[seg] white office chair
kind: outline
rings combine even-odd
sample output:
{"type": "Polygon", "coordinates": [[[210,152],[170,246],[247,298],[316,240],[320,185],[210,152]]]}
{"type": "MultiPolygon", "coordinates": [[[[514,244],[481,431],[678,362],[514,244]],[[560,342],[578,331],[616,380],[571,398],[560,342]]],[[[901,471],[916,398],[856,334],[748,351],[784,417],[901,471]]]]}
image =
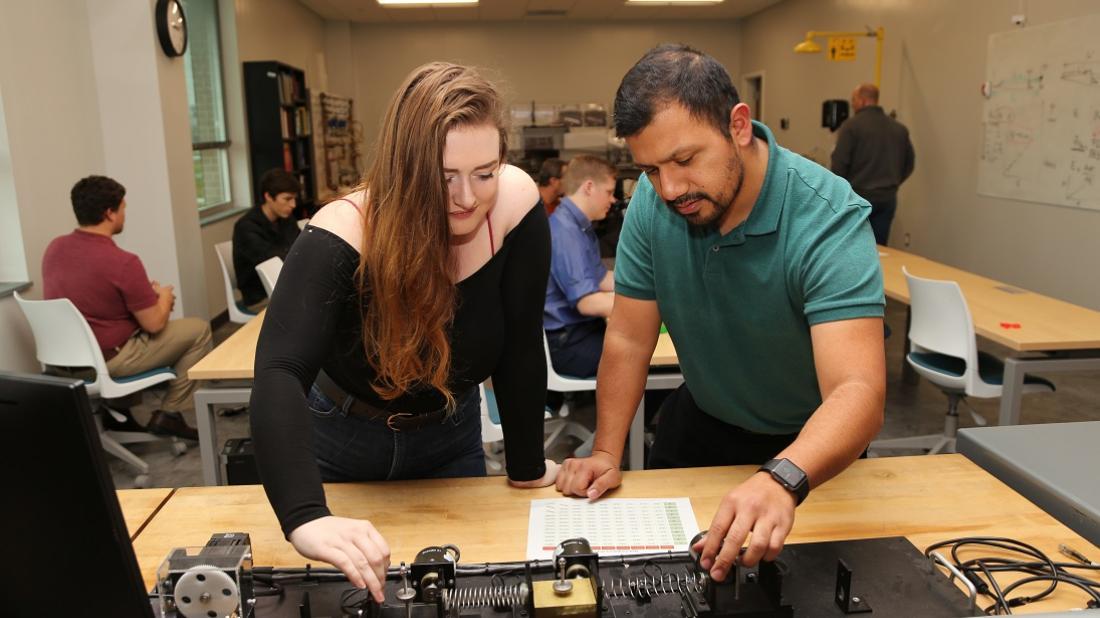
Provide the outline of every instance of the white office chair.
{"type": "MultiPolygon", "coordinates": [[[[479,386],[480,400],[482,441],[486,455],[486,469],[493,474],[503,473],[505,454],[499,410],[493,389],[482,382],[479,386]]],[[[590,444],[588,450],[584,455],[591,454],[592,433],[576,422],[554,417],[546,410],[544,418],[546,436],[543,448],[548,448],[559,436],[566,435],[574,435],[590,444]],[[573,427],[566,429],[561,426],[566,422],[572,423],[573,427]]],[[[583,452],[580,446],[573,453],[583,452]]]]}
{"type": "Polygon", "coordinates": [[[215,244],[214,246],[219,262],[223,276],[229,320],[234,323],[243,324],[251,320],[256,314],[249,311],[243,304],[239,303],[236,297],[237,289],[237,281],[233,261],[232,240],[215,244]]]}
{"type": "MultiPolygon", "coordinates": [[[[906,359],[916,372],[944,391],[949,399],[943,434],[873,441],[868,448],[873,451],[892,449],[924,449],[930,453],[954,452],[958,422],[958,404],[967,397],[994,398],[1001,396],[1003,385],[1003,363],[991,355],[978,351],[973,322],[965,299],[957,282],[926,279],[914,276],[903,267],[910,293],[911,322],[908,336],[913,346],[906,359]]],[[[1024,392],[1052,392],[1056,388],[1048,380],[1030,375],[1025,377],[1024,392]]],[[[984,424],[984,420],[971,410],[978,424],[984,424]]]]}
{"type": "MultiPolygon", "coordinates": [[[[69,299],[39,300],[28,300],[15,293],[15,299],[29,322],[35,342],[37,359],[45,366],[94,368],[96,375],[94,381],[85,381],[86,390],[90,398],[113,399],[124,397],[155,385],[175,379],[177,374],[169,367],[162,367],[131,376],[112,378],[107,371],[106,363],[98,343],[85,318],[69,299]]],[[[149,465],[121,444],[161,441],[165,439],[144,432],[104,431],[102,421],[97,415],[96,423],[104,449],[136,469],[135,486],[149,487],[149,465]]],[[[171,440],[173,452],[178,455],[186,452],[186,445],[174,438],[171,440]]]]}
{"type": "MultiPolygon", "coordinates": [[[[546,420],[545,425],[547,436],[544,442],[544,449],[548,447],[561,437],[572,436],[580,440],[582,444],[574,451],[574,455],[582,458],[591,454],[594,438],[593,432],[589,430],[580,423],[567,418],[571,412],[567,401],[562,406],[556,415],[552,415],[546,420]]],[[[547,370],[547,390],[559,392],[579,392],[596,390],[596,378],[590,378],[585,379],[563,376],[557,373],[552,364],[548,342],[544,331],[543,336],[547,370]]]]}
{"type": "Polygon", "coordinates": [[[262,262],[254,267],[260,279],[266,294],[270,299],[283,264],[283,260],[276,256],[262,262]]]}
{"type": "Polygon", "coordinates": [[[480,405],[482,438],[486,453],[486,466],[488,471],[493,474],[499,474],[503,471],[504,463],[503,435],[494,393],[482,383],[479,387],[481,401],[480,405]]]}

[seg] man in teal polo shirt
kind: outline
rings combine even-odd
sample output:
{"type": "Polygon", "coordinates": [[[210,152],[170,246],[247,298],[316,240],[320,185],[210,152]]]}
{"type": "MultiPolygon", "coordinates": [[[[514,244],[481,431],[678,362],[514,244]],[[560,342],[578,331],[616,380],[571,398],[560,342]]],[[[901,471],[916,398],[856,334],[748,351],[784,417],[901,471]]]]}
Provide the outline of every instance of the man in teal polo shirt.
{"type": "Polygon", "coordinates": [[[765,125],[752,121],[748,106],[740,102],[724,68],[710,56],[685,46],[665,45],[648,52],[625,76],[614,101],[616,133],[625,139],[643,174],[627,212],[616,259],[616,302],[607,330],[598,377],[598,420],[593,456],[566,461],[555,483],[563,493],[596,498],[622,482],[619,467],[626,435],[641,395],[662,319],[674,342],[686,383],[662,405],[650,467],[762,464],[760,471],[727,493],[699,549],[702,563],[716,579],[723,580],[747,537],[750,541],[739,562],[747,566],[776,558],[793,524],[795,508],[810,490],[836,475],[862,454],[882,424],[885,392],[882,276],[868,216],[871,207],[841,177],[779,146],[765,125]]]}

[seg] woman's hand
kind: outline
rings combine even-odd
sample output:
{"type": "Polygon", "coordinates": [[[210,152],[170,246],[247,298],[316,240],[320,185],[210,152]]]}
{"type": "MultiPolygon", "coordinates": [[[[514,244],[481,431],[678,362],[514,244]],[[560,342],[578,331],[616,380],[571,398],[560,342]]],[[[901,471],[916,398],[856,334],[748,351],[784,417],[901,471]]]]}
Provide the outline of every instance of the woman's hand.
{"type": "Polygon", "coordinates": [[[369,521],[330,516],[326,516],[303,524],[291,532],[288,538],[298,553],[307,558],[326,562],[341,570],[353,585],[361,589],[368,588],[376,601],[381,604],[384,600],[384,583],[390,560],[390,550],[385,540],[369,521]]]}
{"type": "Polygon", "coordinates": [[[545,466],[546,471],[542,477],[538,479],[527,481],[515,481],[509,478],[508,483],[514,487],[521,488],[536,488],[549,486],[554,484],[559,470],[559,464],[549,459],[545,459],[545,466]]]}

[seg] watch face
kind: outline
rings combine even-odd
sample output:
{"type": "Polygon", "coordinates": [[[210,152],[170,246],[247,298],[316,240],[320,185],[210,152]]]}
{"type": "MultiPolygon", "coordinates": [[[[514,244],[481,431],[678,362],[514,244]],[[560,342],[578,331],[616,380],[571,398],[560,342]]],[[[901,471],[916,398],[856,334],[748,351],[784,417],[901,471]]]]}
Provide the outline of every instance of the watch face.
{"type": "Polygon", "coordinates": [[[799,468],[789,461],[784,459],[779,462],[774,469],[773,473],[782,479],[785,484],[790,487],[794,487],[801,483],[804,478],[804,474],[799,468]]]}

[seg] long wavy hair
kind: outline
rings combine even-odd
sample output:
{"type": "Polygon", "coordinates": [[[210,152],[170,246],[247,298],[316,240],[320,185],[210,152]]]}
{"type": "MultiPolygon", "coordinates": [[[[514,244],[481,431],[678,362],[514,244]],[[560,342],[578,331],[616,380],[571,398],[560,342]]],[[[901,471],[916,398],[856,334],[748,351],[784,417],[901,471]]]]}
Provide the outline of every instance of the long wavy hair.
{"type": "Polygon", "coordinates": [[[499,129],[501,162],[507,151],[504,105],[496,88],[473,68],[433,61],[410,72],[389,103],[363,186],[370,189],[365,205],[363,245],[356,275],[362,310],[364,351],[377,376],[371,387],[384,399],[393,399],[417,387],[433,387],[444,395],[448,408],[453,409],[456,401],[447,383],[452,362],[448,331],[456,311],[455,263],[452,257],[448,208],[450,199],[443,171],[443,153],[447,132],[458,127],[491,124],[499,129]]]}

